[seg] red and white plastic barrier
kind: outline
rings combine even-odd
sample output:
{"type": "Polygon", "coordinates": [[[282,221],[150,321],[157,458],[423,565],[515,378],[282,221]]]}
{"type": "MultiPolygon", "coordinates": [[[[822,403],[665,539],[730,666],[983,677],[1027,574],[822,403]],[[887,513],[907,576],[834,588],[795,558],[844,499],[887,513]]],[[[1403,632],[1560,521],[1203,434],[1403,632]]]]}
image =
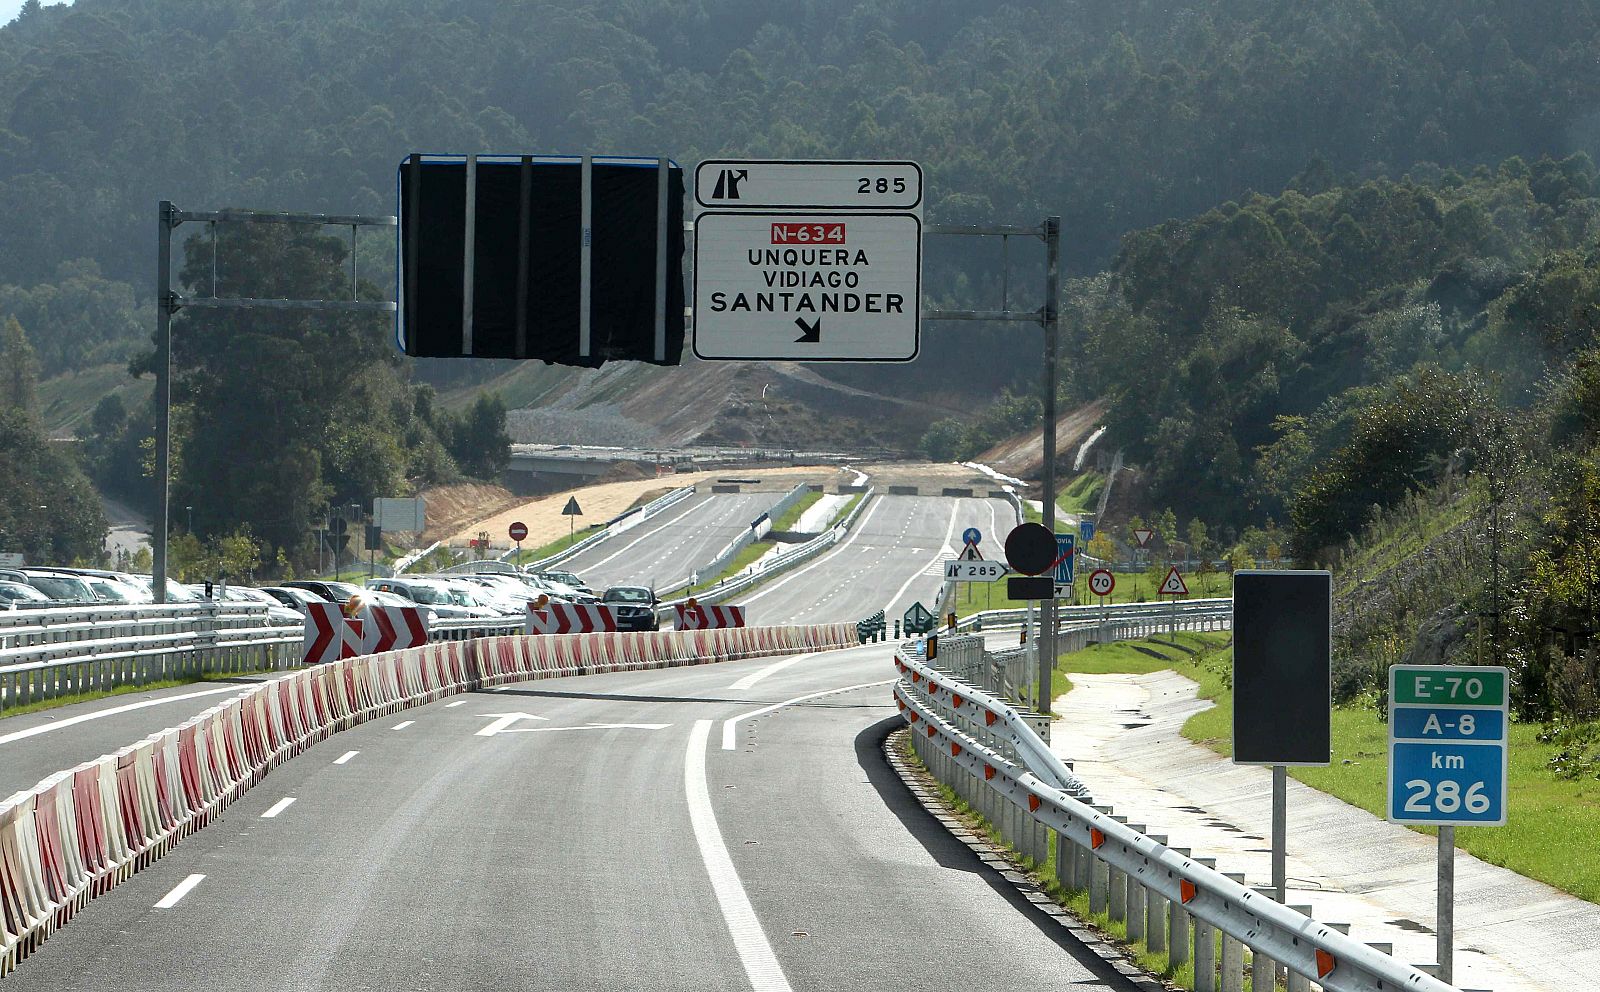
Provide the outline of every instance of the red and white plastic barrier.
{"type": "Polygon", "coordinates": [[[525,632],[529,635],[544,634],[579,634],[619,630],[616,610],[612,607],[592,605],[552,603],[540,608],[528,606],[525,632]]]}
{"type": "MultiPolygon", "coordinates": [[[[161,857],[186,836],[209,823],[277,765],[338,731],[449,695],[484,687],[557,676],[684,666],[774,654],[799,653],[857,646],[855,624],[620,633],[613,631],[558,635],[493,637],[434,643],[352,658],[338,658],[253,687],[186,722],[114,753],[52,776],[34,788],[0,800],[0,977],[88,903],[161,857]]],[[[333,606],[339,637],[329,643],[342,646],[349,626],[333,606]]]]}
{"type": "Polygon", "coordinates": [[[741,606],[691,605],[675,605],[676,617],[676,628],[680,630],[701,630],[731,628],[741,628],[746,626],[745,608],[741,606]]]}

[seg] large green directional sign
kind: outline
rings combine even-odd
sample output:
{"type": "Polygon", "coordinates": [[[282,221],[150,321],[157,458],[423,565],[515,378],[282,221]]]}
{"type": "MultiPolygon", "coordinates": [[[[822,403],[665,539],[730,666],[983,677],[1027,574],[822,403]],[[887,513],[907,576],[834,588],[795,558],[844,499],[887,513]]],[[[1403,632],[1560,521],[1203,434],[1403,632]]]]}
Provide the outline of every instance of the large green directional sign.
{"type": "Polygon", "coordinates": [[[1438,825],[1503,825],[1506,821],[1509,672],[1505,667],[1395,665],[1390,671],[1388,819],[1395,822],[1438,825]]]}

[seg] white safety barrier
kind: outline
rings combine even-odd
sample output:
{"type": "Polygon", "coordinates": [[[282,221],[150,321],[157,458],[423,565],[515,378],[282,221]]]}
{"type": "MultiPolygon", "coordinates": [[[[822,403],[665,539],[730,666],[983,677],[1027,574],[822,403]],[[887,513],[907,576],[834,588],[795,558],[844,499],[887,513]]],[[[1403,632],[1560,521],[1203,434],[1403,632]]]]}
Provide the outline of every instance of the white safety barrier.
{"type": "Polygon", "coordinates": [[[34,788],[0,800],[0,977],[6,974],[93,899],[150,865],[185,837],[209,823],[276,766],[338,731],[452,694],[539,678],[684,666],[783,653],[800,653],[854,646],[853,623],[702,631],[494,637],[443,643],[334,662],[259,684],[186,722],[114,753],[49,777],[34,788]]]}
{"type": "Polygon", "coordinates": [[[1133,934],[1147,936],[1153,949],[1166,949],[1174,963],[1194,960],[1197,992],[1242,989],[1245,946],[1255,953],[1256,988],[1269,988],[1275,964],[1291,973],[1290,989],[1315,983],[1326,992],[1453,992],[1450,985],[1263,895],[1115,817],[1110,806],[1093,804],[1066,764],[1041,739],[1024,714],[972,685],[916,659],[902,646],[895,659],[902,678],[894,685],[894,698],[930,771],[980,811],[1021,851],[1043,864],[1048,852],[1048,832],[1056,836],[1058,870],[1067,887],[1089,889],[1091,908],[1123,913],[1133,934]],[[1220,931],[1222,954],[1220,969],[1215,952],[1220,931]]]}

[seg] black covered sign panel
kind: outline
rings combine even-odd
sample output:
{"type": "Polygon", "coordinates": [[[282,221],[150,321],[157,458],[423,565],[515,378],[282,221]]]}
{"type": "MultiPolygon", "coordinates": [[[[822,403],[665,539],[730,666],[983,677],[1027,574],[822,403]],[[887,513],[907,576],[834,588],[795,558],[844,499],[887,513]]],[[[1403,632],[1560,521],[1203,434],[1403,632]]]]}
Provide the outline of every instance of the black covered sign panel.
{"type": "Polygon", "coordinates": [[[1234,763],[1242,764],[1285,765],[1328,765],[1331,760],[1331,573],[1324,571],[1242,571],[1234,573],[1233,632],[1234,763]]]}
{"type": "Polygon", "coordinates": [[[465,159],[413,156],[400,166],[401,344],[412,357],[518,358],[592,367],[615,358],[678,365],[684,337],[683,230],[683,173],[676,165],[666,168],[665,198],[656,160],[592,160],[588,170],[589,229],[584,226],[585,170],[582,159],[479,157],[470,168],[465,159]],[[657,271],[665,256],[664,301],[657,291],[657,271]],[[666,239],[660,244],[663,199],[666,239]]]}

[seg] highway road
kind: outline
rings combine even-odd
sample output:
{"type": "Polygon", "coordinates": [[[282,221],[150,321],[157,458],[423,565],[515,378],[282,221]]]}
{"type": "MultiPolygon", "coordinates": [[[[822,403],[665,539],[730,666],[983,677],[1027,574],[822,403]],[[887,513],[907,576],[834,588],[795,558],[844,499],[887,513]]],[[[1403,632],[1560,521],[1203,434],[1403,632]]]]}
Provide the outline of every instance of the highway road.
{"type": "Polygon", "coordinates": [[[577,573],[589,586],[599,591],[606,585],[633,584],[668,588],[689,577],[692,571],[710,560],[753,521],[783,498],[781,491],[732,494],[698,494],[656,516],[565,561],[557,567],[577,573]]]}
{"type": "Polygon", "coordinates": [[[960,553],[963,530],[976,526],[985,537],[981,547],[987,558],[1003,557],[1003,537],[1016,520],[1010,504],[1002,500],[884,495],[875,497],[845,539],[834,550],[775,579],[736,601],[748,605],[752,623],[823,622],[853,621],[885,608],[892,623],[916,600],[932,609],[943,582],[943,559],[960,553]]]}
{"type": "Polygon", "coordinates": [[[893,674],[886,645],[841,652],[652,672],[547,680],[442,701],[341,733],[282,766],[212,825],[81,913],[3,983],[19,992],[122,988],[146,990],[483,990],[928,989],[1130,990],[1134,988],[1021,898],[919,807],[883,759],[882,740],[896,724],[886,682],[893,674]]]}

